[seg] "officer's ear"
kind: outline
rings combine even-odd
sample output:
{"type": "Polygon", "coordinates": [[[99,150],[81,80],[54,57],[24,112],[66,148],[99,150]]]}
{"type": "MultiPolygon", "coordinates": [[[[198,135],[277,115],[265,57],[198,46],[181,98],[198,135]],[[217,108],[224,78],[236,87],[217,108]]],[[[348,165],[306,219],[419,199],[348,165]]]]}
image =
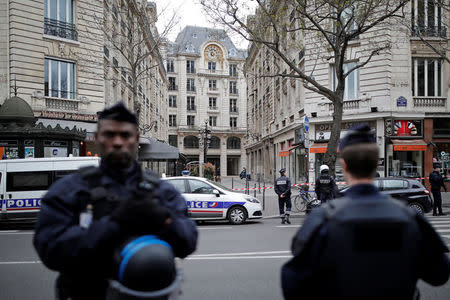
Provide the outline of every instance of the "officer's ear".
{"type": "Polygon", "coordinates": [[[345,161],[343,160],[345,159],[340,158],[340,163],[342,167],[342,168],[347,174],[348,170],[348,167],[345,161]]]}

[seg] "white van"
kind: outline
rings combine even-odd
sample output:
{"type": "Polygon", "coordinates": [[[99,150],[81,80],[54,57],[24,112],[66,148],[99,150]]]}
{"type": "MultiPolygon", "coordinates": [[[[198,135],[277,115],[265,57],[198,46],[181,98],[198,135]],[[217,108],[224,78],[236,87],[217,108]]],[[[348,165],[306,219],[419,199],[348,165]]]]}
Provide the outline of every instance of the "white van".
{"type": "Polygon", "coordinates": [[[41,199],[51,185],[53,183],[64,176],[75,171],[81,167],[88,166],[99,166],[100,157],[53,157],[51,158],[36,158],[22,159],[0,160],[0,222],[13,221],[17,221],[36,218],[40,208],[40,203],[41,199]]]}

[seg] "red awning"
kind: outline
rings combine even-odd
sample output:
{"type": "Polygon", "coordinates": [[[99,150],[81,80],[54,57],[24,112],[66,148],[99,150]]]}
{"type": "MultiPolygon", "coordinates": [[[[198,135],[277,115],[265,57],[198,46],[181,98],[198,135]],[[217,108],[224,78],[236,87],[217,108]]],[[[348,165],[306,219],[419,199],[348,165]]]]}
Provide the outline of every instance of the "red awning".
{"type": "Polygon", "coordinates": [[[311,153],[325,153],[327,149],[328,144],[326,143],[313,143],[310,148],[309,151],[311,153]]]}
{"type": "Polygon", "coordinates": [[[416,139],[412,140],[392,140],[392,142],[394,146],[394,151],[426,151],[427,145],[427,143],[423,140],[419,139],[416,139]]]}

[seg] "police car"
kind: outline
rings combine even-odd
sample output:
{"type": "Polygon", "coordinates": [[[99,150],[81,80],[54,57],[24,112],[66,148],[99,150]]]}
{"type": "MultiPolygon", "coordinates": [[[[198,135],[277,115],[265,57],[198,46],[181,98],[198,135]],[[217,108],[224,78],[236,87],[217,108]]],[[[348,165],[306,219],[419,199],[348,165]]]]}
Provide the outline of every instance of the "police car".
{"type": "Polygon", "coordinates": [[[262,218],[262,207],[258,199],[251,196],[239,193],[233,192],[229,189],[217,183],[201,177],[182,176],[180,177],[162,178],[171,183],[185,198],[187,203],[189,216],[193,219],[198,220],[217,220],[226,219],[233,224],[242,224],[248,219],[255,219],[262,218]]]}

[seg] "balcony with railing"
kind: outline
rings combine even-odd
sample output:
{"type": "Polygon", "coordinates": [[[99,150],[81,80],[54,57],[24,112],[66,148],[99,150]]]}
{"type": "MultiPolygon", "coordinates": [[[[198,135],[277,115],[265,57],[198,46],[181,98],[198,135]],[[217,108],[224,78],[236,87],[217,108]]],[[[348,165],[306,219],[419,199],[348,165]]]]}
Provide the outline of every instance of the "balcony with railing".
{"type": "Polygon", "coordinates": [[[178,85],[174,84],[170,84],[172,85],[169,85],[168,90],[171,91],[178,91],[178,85]]]}
{"type": "Polygon", "coordinates": [[[420,108],[433,109],[438,110],[446,107],[446,102],[447,102],[445,97],[413,97],[413,101],[414,107],[420,108]]]}
{"type": "Polygon", "coordinates": [[[196,105],[187,105],[187,111],[194,112],[196,111],[196,105]]]}
{"type": "Polygon", "coordinates": [[[77,32],[76,27],[73,23],[69,23],[52,19],[48,18],[44,18],[44,34],[72,40],[77,41],[78,37],[78,33],[77,32]]]}
{"type": "Polygon", "coordinates": [[[236,88],[230,88],[230,94],[234,95],[238,95],[238,89],[236,88]]]}
{"type": "Polygon", "coordinates": [[[196,73],[196,69],[194,68],[187,68],[186,73],[191,74],[195,74],[196,73]]]}
{"type": "MultiPolygon", "coordinates": [[[[343,107],[343,112],[345,115],[350,114],[356,114],[370,112],[371,110],[370,106],[371,100],[369,99],[354,99],[350,100],[344,100],[343,107]]],[[[334,104],[330,102],[326,102],[323,100],[317,104],[317,112],[319,116],[329,116],[333,114],[334,110],[334,104]]]]}
{"type": "Polygon", "coordinates": [[[427,37],[431,37],[446,38],[447,33],[446,32],[446,28],[444,25],[432,26],[417,25],[413,25],[411,35],[414,37],[420,37],[418,36],[427,37]]]}

